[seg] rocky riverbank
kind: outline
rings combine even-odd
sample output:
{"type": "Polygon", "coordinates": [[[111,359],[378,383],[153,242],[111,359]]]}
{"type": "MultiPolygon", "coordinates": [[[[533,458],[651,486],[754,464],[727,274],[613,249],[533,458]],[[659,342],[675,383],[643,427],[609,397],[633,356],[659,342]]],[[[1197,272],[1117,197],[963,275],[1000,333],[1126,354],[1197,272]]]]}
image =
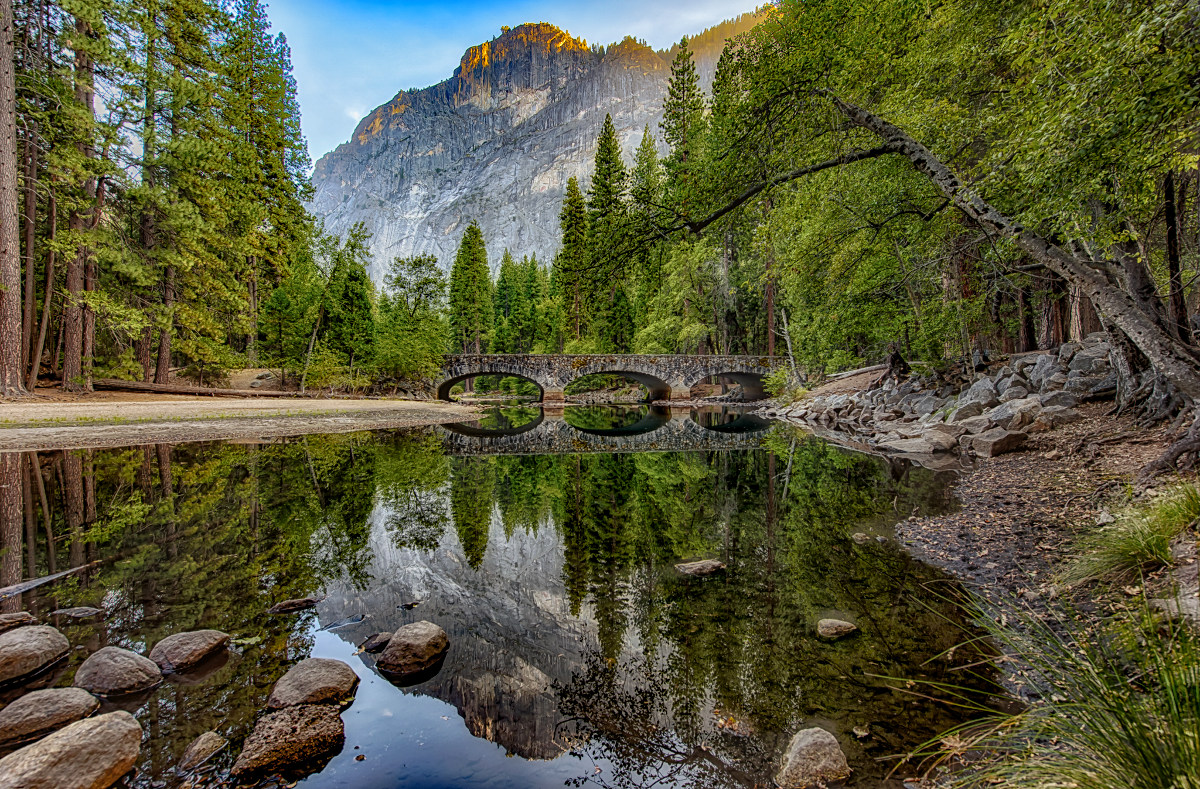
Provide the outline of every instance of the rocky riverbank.
{"type": "Polygon", "coordinates": [[[1048,432],[1083,419],[1078,407],[1083,403],[1111,398],[1116,392],[1116,378],[1108,359],[1111,346],[1105,333],[1094,333],[1080,343],[1067,343],[1054,351],[1024,354],[977,373],[974,381],[960,391],[939,375],[914,376],[903,382],[888,380],[879,386],[849,393],[817,394],[789,406],[764,408],[757,413],[771,418],[802,423],[843,435],[847,443],[887,454],[906,456],[926,466],[947,467],[947,456],[995,457],[1024,447],[1031,435],[1048,432]]]}

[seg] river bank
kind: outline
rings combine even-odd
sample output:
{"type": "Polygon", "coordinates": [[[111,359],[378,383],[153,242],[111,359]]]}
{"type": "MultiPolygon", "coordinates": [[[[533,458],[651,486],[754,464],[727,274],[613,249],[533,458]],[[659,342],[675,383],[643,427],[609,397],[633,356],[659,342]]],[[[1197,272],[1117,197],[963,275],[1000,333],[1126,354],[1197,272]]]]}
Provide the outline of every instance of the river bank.
{"type": "Polygon", "coordinates": [[[107,392],[84,395],[44,395],[18,401],[0,402],[0,450],[26,450],[94,448],[148,443],[282,437],[315,433],[335,433],[450,423],[469,419],[478,412],[471,406],[438,401],[372,400],[212,398],[107,392]]]}

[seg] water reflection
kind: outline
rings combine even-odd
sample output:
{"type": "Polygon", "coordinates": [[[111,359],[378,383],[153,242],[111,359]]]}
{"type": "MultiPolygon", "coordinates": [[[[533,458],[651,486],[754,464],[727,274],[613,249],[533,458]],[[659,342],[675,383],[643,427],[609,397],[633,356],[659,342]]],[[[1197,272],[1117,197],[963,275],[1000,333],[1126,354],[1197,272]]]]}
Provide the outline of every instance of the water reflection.
{"type": "Polygon", "coordinates": [[[211,627],[232,633],[238,650],[200,681],[164,685],[134,707],[147,733],[139,781],[162,780],[191,739],[213,727],[237,744],[248,733],[275,679],[298,659],[314,654],[347,660],[365,680],[346,714],[348,746],[305,786],[549,786],[583,778],[604,785],[752,786],[766,783],[792,730],[817,720],[839,734],[862,785],[876,785],[886,770],[875,758],[909,749],[955,719],[947,707],[899,694],[881,676],[960,682],[962,673],[940,655],[963,639],[960,614],[936,587],[945,580],[889,543],[858,545],[848,538],[855,530],[882,533],[901,515],[947,508],[945,480],[928,471],[843,452],[800,434],[772,433],[765,450],[473,456],[447,454],[442,432],[422,430],[298,438],[272,442],[1,455],[1,586],[98,561],[91,571],[3,600],[4,610],[28,610],[41,617],[59,607],[89,605],[105,609],[104,619],[60,625],[80,651],[40,685],[67,684],[82,657],[109,643],[145,652],[160,638],[182,630],[211,627]],[[354,653],[363,638],[422,618],[439,623],[453,645],[440,674],[415,688],[398,690],[375,674],[371,655],[354,653]],[[861,634],[830,645],[815,638],[815,620],[832,613],[858,622],[861,634]],[[264,610],[282,598],[326,594],[319,607],[292,618],[268,617],[264,610]],[[710,556],[729,565],[721,576],[694,580],[673,570],[677,561],[710,556]],[[320,626],[361,614],[365,620],[326,632],[320,626]],[[871,730],[862,741],[850,733],[857,726],[871,730]]]}

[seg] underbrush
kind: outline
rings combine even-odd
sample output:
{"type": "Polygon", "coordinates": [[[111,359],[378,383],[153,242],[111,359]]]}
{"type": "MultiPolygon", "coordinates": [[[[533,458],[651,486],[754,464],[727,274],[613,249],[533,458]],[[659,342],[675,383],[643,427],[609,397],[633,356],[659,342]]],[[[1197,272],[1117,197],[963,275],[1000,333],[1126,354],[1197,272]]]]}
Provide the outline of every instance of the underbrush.
{"type": "Polygon", "coordinates": [[[1063,582],[1070,585],[1092,580],[1119,581],[1155,567],[1167,565],[1172,561],[1171,542],[1200,519],[1200,489],[1192,483],[1183,483],[1168,489],[1151,500],[1130,506],[1117,515],[1115,521],[1086,536],[1079,545],[1079,557],[1069,562],[1061,577],[1063,582]]]}
{"type": "Polygon", "coordinates": [[[1165,625],[1147,609],[1089,632],[1077,630],[1066,620],[1049,623],[1028,613],[1015,622],[980,617],[1011,663],[1019,666],[1017,681],[1024,684],[1033,700],[1022,713],[977,722],[948,733],[922,751],[927,766],[947,767],[940,784],[951,787],[1070,787],[1074,789],[1112,789],[1119,786],[1146,789],[1200,789],[1200,645],[1195,634],[1182,625],[1165,625]]]}

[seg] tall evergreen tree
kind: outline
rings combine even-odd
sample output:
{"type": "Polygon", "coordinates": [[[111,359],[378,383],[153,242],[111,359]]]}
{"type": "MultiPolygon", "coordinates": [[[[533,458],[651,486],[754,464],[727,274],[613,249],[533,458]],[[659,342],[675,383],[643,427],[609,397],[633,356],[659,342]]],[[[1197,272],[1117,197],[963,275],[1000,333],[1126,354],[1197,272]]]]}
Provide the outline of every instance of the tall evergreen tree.
{"type": "Polygon", "coordinates": [[[464,353],[483,353],[492,328],[494,317],[491,281],[484,238],[477,224],[472,222],[464,234],[451,271],[450,284],[450,319],[453,341],[457,350],[464,353]]]}
{"type": "Polygon", "coordinates": [[[705,103],[692,55],[686,37],[681,40],[679,49],[672,63],[668,92],[663,105],[664,116],[660,124],[663,138],[670,148],[670,154],[665,162],[668,175],[668,192],[671,206],[680,218],[687,222],[696,202],[694,194],[695,180],[693,173],[696,169],[705,129],[705,103]]]}
{"type": "Polygon", "coordinates": [[[585,315],[588,297],[588,219],[586,203],[575,177],[571,177],[568,181],[566,193],[560,215],[560,224],[562,235],[562,245],[555,259],[555,270],[557,283],[566,300],[567,317],[572,337],[577,340],[582,337],[585,326],[585,315]]]}

